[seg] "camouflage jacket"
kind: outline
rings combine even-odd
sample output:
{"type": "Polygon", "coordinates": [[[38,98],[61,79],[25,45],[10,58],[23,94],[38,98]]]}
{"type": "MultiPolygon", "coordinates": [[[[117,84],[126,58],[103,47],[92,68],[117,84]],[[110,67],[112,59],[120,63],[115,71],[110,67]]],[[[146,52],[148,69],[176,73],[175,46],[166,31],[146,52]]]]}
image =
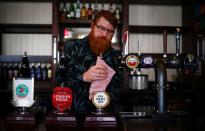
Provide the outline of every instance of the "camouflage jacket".
{"type": "MultiPolygon", "coordinates": [[[[64,47],[63,51],[67,62],[66,62],[64,75],[65,77],[64,82],[64,86],[69,87],[73,90],[73,98],[72,109],[75,113],[80,114],[87,114],[93,111],[94,108],[92,102],[88,99],[89,93],[89,89],[91,84],[83,81],[82,78],[82,74],[90,68],[91,66],[96,64],[97,56],[94,55],[89,48],[88,37],[85,37],[85,38],[77,40],[71,40],[67,41],[64,47]]],[[[120,84],[122,76],[122,71],[118,68],[120,63],[119,59],[119,53],[118,53],[113,49],[111,48],[103,54],[103,60],[112,68],[116,71],[116,72],[111,81],[106,89],[106,91],[111,97],[111,102],[113,103],[117,100],[119,96],[119,92],[121,84],[120,84]]],[[[61,83],[61,78],[57,73],[56,76],[57,83],[61,83]]]]}

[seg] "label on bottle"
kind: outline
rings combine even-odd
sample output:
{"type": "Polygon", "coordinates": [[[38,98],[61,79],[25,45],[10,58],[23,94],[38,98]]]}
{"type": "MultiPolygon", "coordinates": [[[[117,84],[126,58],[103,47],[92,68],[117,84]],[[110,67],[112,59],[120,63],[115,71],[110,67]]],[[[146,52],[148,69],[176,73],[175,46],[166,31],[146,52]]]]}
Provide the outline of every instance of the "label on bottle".
{"type": "Polygon", "coordinates": [[[75,15],[74,11],[70,11],[70,17],[73,18],[75,17],[75,15]]]}
{"type": "Polygon", "coordinates": [[[75,13],[75,17],[78,18],[80,18],[80,10],[81,9],[77,8],[75,13]]]}
{"type": "Polygon", "coordinates": [[[49,80],[50,78],[51,80],[52,74],[52,73],[51,69],[48,69],[47,75],[49,76],[47,76],[49,80]]]}
{"type": "Polygon", "coordinates": [[[86,8],[85,7],[81,9],[81,19],[86,19],[86,8]]]}
{"type": "Polygon", "coordinates": [[[42,79],[45,80],[47,79],[47,69],[48,68],[44,67],[42,73],[42,79]]]}

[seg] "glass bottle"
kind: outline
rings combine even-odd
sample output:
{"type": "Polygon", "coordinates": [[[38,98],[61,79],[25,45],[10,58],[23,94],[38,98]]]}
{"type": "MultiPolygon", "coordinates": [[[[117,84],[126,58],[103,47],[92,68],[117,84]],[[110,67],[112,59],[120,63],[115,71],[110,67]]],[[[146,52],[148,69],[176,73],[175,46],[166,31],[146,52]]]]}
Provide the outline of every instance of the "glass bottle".
{"type": "Polygon", "coordinates": [[[117,4],[115,10],[115,15],[118,21],[119,19],[120,21],[120,9],[119,4],[117,4]]]}
{"type": "Polygon", "coordinates": [[[14,73],[14,69],[12,63],[9,63],[8,72],[8,79],[11,80],[13,79],[14,73]]]}
{"type": "Polygon", "coordinates": [[[71,2],[70,7],[70,18],[73,19],[75,18],[75,8],[73,2],[71,2]]]}
{"type": "Polygon", "coordinates": [[[63,2],[63,6],[61,10],[61,18],[66,18],[67,16],[68,10],[66,6],[66,2],[63,2]]]}
{"type": "Polygon", "coordinates": [[[2,89],[6,89],[8,85],[7,86],[8,80],[8,69],[6,61],[4,64],[3,62],[2,71],[2,89]]]}
{"type": "Polygon", "coordinates": [[[77,1],[75,12],[75,17],[76,19],[80,19],[80,14],[81,16],[80,10],[81,12],[80,5],[80,1],[78,0],[77,1]]]}
{"type": "Polygon", "coordinates": [[[31,76],[32,78],[36,78],[36,70],[35,63],[32,63],[31,66],[31,76]]]}
{"type": "Polygon", "coordinates": [[[48,72],[46,64],[44,62],[42,65],[42,80],[45,80],[43,81],[47,80],[47,70],[48,72]]]}
{"type": "Polygon", "coordinates": [[[85,1],[83,0],[82,6],[81,9],[81,19],[85,20],[87,16],[86,13],[86,8],[85,1]]]}
{"type": "Polygon", "coordinates": [[[91,6],[91,2],[89,2],[89,6],[87,10],[87,16],[88,20],[91,20],[93,17],[93,10],[91,6]]]}
{"type": "Polygon", "coordinates": [[[99,9],[97,1],[95,0],[94,9],[93,13],[93,17],[96,16],[97,12],[98,14],[99,9]]]}
{"type": "Polygon", "coordinates": [[[51,80],[52,78],[52,67],[50,63],[48,63],[47,66],[48,71],[47,72],[47,76],[48,80],[51,80]]]}
{"type": "Polygon", "coordinates": [[[41,63],[39,63],[37,64],[36,73],[36,78],[37,80],[41,80],[42,78],[42,72],[41,63]]]}
{"type": "Polygon", "coordinates": [[[14,76],[15,78],[18,77],[19,69],[18,63],[15,63],[14,66],[14,76]]]}

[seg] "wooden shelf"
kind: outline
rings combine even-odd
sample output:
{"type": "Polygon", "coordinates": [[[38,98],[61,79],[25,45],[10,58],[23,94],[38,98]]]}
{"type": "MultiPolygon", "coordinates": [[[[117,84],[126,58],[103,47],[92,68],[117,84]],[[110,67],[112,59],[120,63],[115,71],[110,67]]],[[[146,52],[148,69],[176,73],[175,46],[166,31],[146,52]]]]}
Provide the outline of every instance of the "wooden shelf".
{"type": "MultiPolygon", "coordinates": [[[[20,62],[22,58],[22,56],[20,55],[0,55],[0,62],[20,62]]],[[[52,61],[52,56],[28,56],[29,62],[44,62],[47,63],[45,62],[51,63],[52,61]]]]}
{"type": "MultiPolygon", "coordinates": [[[[117,3],[117,4],[121,2],[121,0],[103,0],[103,3],[117,3]]],[[[98,2],[96,3],[102,3],[102,1],[100,0],[94,0],[96,1],[92,0],[86,0],[85,2],[89,3],[87,2],[92,3],[98,2]]],[[[67,0],[58,0],[61,2],[68,2],[67,0]]],[[[76,2],[76,0],[70,0],[69,2],[76,2]]]]}
{"type": "Polygon", "coordinates": [[[52,25],[50,24],[0,24],[0,33],[32,33],[47,34],[51,34],[52,32],[52,25]]]}
{"type": "Polygon", "coordinates": [[[144,4],[159,5],[182,5],[183,4],[183,0],[128,0],[128,3],[131,4],[144,4]]]}
{"type": "MultiPolygon", "coordinates": [[[[139,25],[141,26],[134,25],[130,25],[129,28],[130,33],[161,33],[159,34],[163,33],[163,30],[167,30],[168,33],[175,33],[176,31],[176,27],[178,26],[143,26],[139,25]]],[[[178,27],[181,28],[181,32],[184,33],[188,33],[189,31],[189,27],[178,27]]]]}
{"type": "Polygon", "coordinates": [[[78,27],[78,28],[81,27],[90,27],[91,25],[91,20],[87,20],[75,19],[71,19],[61,18],[60,20],[60,24],[65,26],[78,27]]]}
{"type": "Polygon", "coordinates": [[[52,2],[54,0],[0,0],[0,1],[5,2],[52,2]]]}
{"type": "MultiPolygon", "coordinates": [[[[63,18],[60,19],[60,24],[65,26],[78,27],[78,28],[81,27],[90,27],[91,25],[92,20],[88,20],[74,19],[67,19],[63,17],[63,18]]],[[[120,20],[118,23],[118,25],[119,27],[122,23],[120,20]]]]}

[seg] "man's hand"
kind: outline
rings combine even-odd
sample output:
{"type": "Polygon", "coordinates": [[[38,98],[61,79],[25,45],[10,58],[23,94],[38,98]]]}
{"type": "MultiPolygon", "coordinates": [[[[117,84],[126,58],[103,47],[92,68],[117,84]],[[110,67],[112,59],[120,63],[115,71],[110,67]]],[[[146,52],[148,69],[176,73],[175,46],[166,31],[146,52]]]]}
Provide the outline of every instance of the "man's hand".
{"type": "Polygon", "coordinates": [[[107,68],[104,66],[100,64],[96,64],[95,66],[90,67],[87,71],[83,73],[83,81],[87,82],[91,82],[90,83],[97,80],[102,80],[106,79],[108,75],[107,68]]]}

